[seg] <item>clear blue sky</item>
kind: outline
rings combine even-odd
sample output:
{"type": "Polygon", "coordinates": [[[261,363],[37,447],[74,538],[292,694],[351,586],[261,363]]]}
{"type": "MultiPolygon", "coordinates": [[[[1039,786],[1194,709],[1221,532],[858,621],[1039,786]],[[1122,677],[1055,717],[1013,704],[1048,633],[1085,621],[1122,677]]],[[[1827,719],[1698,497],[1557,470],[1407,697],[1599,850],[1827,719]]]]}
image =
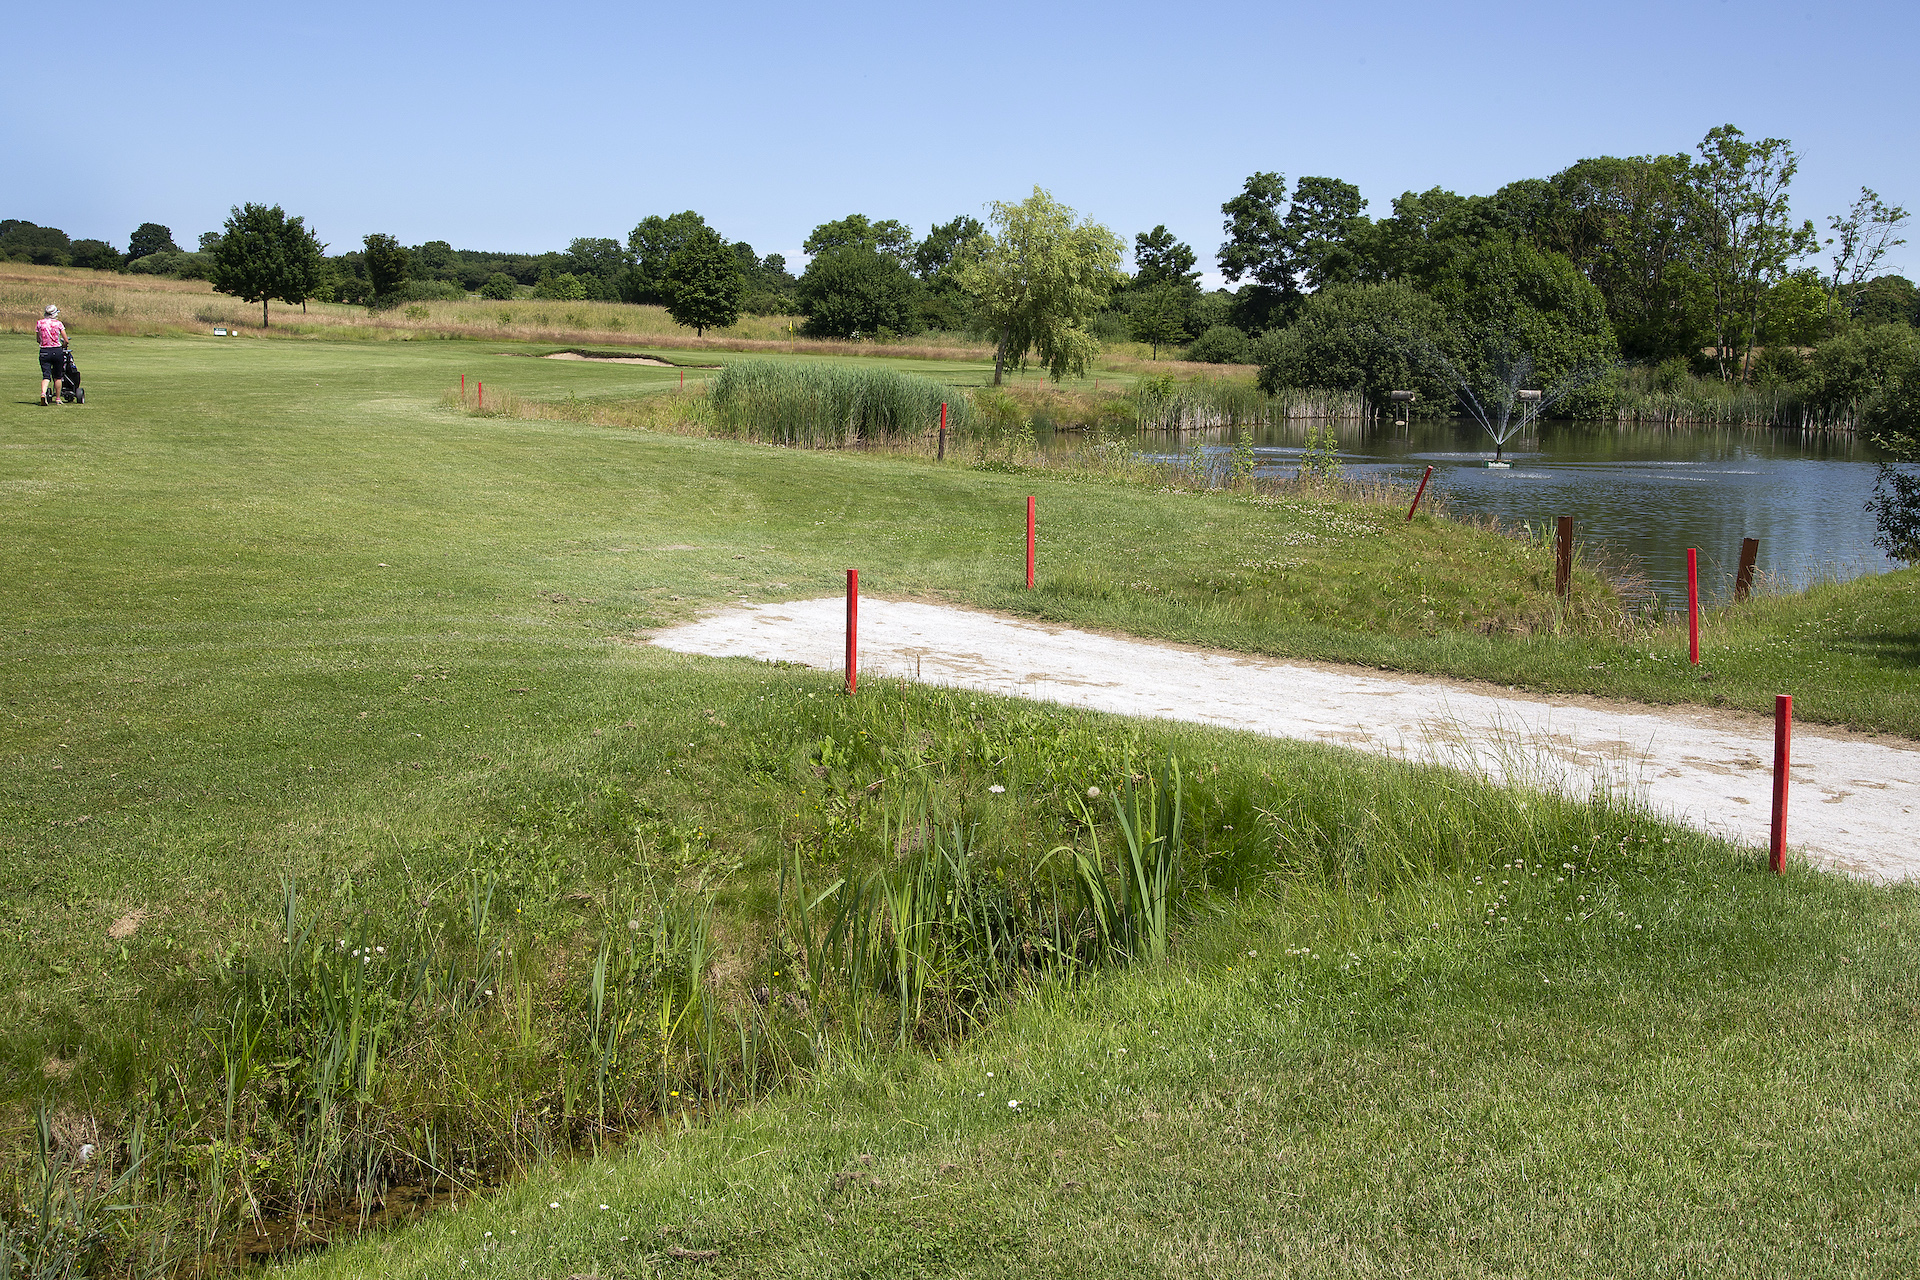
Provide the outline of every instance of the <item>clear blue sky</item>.
{"type": "MultiPolygon", "coordinates": [[[[1920,208],[1920,3],[1433,4],[1391,0],[1362,3],[811,5],[393,3],[310,6],[102,4],[17,11],[0,146],[8,190],[0,212],[124,245],[140,221],[166,223],[186,248],[241,201],[275,203],[304,216],[336,253],[373,231],[482,249],[542,252],[582,235],[622,237],[642,215],[695,208],[725,235],[791,258],[813,225],[855,211],[926,226],[1039,186],[1126,236],[1164,222],[1210,265],[1221,238],[1219,207],[1255,169],[1355,181],[1380,217],[1397,193],[1436,186],[1476,194],[1592,155],[1687,151],[1717,123],[1790,139],[1803,155],[1794,210],[1822,226],[1866,183],[1907,208],[1920,208]]],[[[1920,270],[1920,249],[1906,248],[1900,265],[1920,270]]]]}

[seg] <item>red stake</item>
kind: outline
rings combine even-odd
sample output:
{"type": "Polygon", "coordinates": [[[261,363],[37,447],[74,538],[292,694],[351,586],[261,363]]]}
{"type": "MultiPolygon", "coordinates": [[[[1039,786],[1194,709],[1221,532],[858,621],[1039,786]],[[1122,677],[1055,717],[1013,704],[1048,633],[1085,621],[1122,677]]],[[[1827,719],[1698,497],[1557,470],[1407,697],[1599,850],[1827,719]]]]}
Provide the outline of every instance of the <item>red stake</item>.
{"type": "Polygon", "coordinates": [[[1770,867],[1775,874],[1784,872],[1785,840],[1791,760],[1792,700],[1791,695],[1777,695],[1775,709],[1775,755],[1770,849],[1770,867]]]}
{"type": "Polygon", "coordinates": [[[684,370],[679,371],[679,389],[684,392],[684,370]]]}
{"type": "Polygon", "coordinates": [[[943,462],[946,446],[946,441],[948,402],[941,402],[937,460],[943,462]]]}
{"type": "Polygon", "coordinates": [[[845,644],[846,692],[851,696],[857,689],[857,652],[858,574],[857,569],[847,569],[846,574],[846,637],[845,644]]]}
{"type": "Polygon", "coordinates": [[[484,410],[484,382],[476,380],[476,385],[477,389],[476,406],[478,410],[484,410]]]}
{"type": "Polygon", "coordinates": [[[460,397],[463,408],[467,402],[466,385],[466,375],[463,373],[460,380],[460,397]]]}
{"type": "Polygon", "coordinates": [[[1689,631],[1689,644],[1690,662],[1697,666],[1700,660],[1699,639],[1699,613],[1697,563],[1697,549],[1689,548],[1687,554],[1689,631]]]}
{"type": "Polygon", "coordinates": [[[1027,499],[1026,585],[1029,590],[1034,589],[1035,573],[1035,564],[1036,498],[1030,495],[1027,499]]]}
{"type": "Polygon", "coordinates": [[[1433,466],[1428,465],[1414,497],[1406,518],[1408,523],[1412,520],[1432,474],[1433,466]]]}

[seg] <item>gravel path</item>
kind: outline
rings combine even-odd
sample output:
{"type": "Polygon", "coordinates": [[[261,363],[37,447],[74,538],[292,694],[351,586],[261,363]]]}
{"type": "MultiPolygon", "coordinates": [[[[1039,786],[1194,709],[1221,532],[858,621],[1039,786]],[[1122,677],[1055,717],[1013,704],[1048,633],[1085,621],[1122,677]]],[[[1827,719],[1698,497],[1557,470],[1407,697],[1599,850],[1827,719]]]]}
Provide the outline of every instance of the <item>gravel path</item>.
{"type": "MultiPolygon", "coordinates": [[[[860,609],[860,667],[862,679],[897,677],[1131,715],[1196,722],[1470,768],[1502,780],[1585,795],[1599,784],[1702,829],[1763,847],[1770,836],[1772,724],[1758,717],[1696,708],[1664,708],[1498,692],[1490,686],[1308,664],[1135,640],[936,605],[863,598],[860,609]]],[[[1920,747],[1796,724],[1789,815],[1790,848],[1812,863],[1881,882],[1920,876],[1920,747]]],[[[833,670],[844,665],[844,601],[838,597],[739,607],[653,635],[653,644],[684,653],[790,661],[833,670]]]]}

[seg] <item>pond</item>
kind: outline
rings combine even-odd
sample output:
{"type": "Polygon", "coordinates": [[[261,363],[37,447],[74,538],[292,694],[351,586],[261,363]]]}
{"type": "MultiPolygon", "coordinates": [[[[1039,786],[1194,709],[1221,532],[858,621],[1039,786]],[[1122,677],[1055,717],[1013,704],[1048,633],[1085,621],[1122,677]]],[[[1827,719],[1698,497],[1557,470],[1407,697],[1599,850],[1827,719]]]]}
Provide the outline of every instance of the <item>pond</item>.
{"type": "MultiPolygon", "coordinates": [[[[1511,469],[1486,468],[1493,444],[1477,423],[1463,420],[1416,420],[1408,425],[1335,423],[1340,459],[1347,477],[1384,479],[1412,487],[1430,463],[1434,468],[1432,486],[1455,516],[1493,516],[1510,525],[1547,522],[1571,515],[1580,541],[1603,546],[1607,559],[1639,570],[1669,607],[1684,607],[1686,548],[1698,548],[1702,594],[1710,600],[1730,594],[1743,537],[1759,538],[1759,569],[1796,588],[1822,577],[1845,578],[1899,567],[1873,545],[1874,518],[1866,509],[1880,453],[1850,434],[1774,430],[1646,427],[1608,423],[1549,422],[1506,445],[1511,469]]],[[[1297,421],[1253,428],[1257,471],[1263,475],[1289,476],[1297,469],[1309,423],[1297,421]]],[[[1192,437],[1155,433],[1139,437],[1140,448],[1172,460],[1191,447],[1192,437]]],[[[1207,450],[1224,469],[1232,431],[1202,432],[1207,450]]],[[[1084,447],[1075,435],[1063,434],[1043,443],[1049,450],[1084,447]]]]}

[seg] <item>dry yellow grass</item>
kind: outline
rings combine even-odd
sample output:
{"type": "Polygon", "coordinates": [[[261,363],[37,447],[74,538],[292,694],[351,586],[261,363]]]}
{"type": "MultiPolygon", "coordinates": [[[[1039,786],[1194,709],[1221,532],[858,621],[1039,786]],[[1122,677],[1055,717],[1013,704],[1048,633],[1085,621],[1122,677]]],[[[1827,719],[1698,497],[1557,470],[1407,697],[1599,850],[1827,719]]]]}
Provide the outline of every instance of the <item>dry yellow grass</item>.
{"type": "Polygon", "coordinates": [[[848,342],[811,339],[798,335],[801,316],[743,316],[736,325],[698,335],[674,322],[663,307],[608,302],[535,300],[422,302],[379,313],[346,304],[309,303],[305,309],[271,303],[271,327],[262,331],[258,306],[215,292],[207,282],[17,264],[0,264],[0,324],[10,333],[30,332],[48,302],[56,303],[74,334],[139,335],[226,327],[273,336],[330,336],[382,341],[428,336],[540,342],[614,344],[638,342],[657,347],[826,355],[881,355],[953,360],[991,358],[991,348],[978,344],[848,342]]]}

